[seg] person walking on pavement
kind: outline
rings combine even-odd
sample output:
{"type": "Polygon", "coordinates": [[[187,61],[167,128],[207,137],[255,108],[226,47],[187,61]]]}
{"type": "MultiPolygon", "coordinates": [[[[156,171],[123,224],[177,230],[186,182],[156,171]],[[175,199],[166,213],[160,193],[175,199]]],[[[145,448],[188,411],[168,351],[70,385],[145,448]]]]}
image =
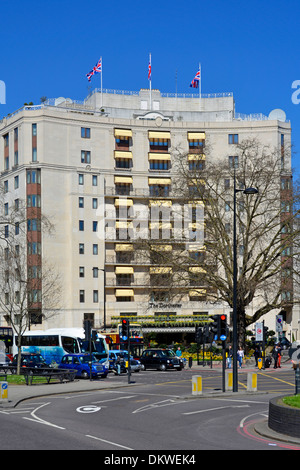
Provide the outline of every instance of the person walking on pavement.
{"type": "Polygon", "coordinates": [[[257,345],[255,348],[254,354],[255,360],[255,366],[258,367],[258,359],[261,358],[261,354],[260,349],[257,345]]]}
{"type": "Polygon", "coordinates": [[[242,347],[239,347],[238,351],[237,352],[237,357],[240,367],[241,368],[242,368],[242,364],[244,356],[244,349],[243,351],[242,347]]]}
{"type": "Polygon", "coordinates": [[[279,351],[277,346],[276,344],[273,350],[272,355],[274,359],[274,369],[278,367],[278,363],[279,351]]]}
{"type": "Polygon", "coordinates": [[[227,356],[227,365],[230,370],[232,363],[232,361],[233,353],[231,345],[229,345],[227,356]]]}

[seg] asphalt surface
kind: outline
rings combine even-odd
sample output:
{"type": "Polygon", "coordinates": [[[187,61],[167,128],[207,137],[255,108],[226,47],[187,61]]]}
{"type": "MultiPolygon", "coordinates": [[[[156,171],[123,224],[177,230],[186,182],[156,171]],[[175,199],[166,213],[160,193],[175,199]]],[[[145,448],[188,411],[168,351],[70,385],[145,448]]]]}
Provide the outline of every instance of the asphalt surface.
{"type": "MultiPolygon", "coordinates": [[[[140,385],[145,385],[145,383],[127,382],[124,375],[120,381],[113,381],[108,379],[88,380],[74,380],[73,382],[44,384],[20,385],[8,385],[8,399],[0,401],[0,409],[10,408],[14,408],[21,402],[25,400],[52,395],[72,393],[129,387],[137,387],[140,385]]],[[[288,443],[300,445],[300,439],[293,438],[284,434],[277,433],[270,429],[267,420],[255,425],[255,431],[264,437],[281,441],[288,443]]],[[[246,390],[240,390],[237,392],[227,392],[215,391],[203,392],[201,396],[193,396],[191,391],[191,395],[185,395],[185,398],[197,399],[210,398],[220,396],[244,396],[250,393],[254,394],[269,393],[264,391],[250,392],[246,390]]],[[[195,375],[203,373],[203,366],[197,366],[194,362],[191,370],[195,375]]],[[[251,365],[243,368],[243,372],[259,372],[256,367],[251,365]]],[[[281,364],[282,369],[291,369],[291,361],[281,364]]],[[[222,366],[213,369],[220,372],[222,366]]]]}

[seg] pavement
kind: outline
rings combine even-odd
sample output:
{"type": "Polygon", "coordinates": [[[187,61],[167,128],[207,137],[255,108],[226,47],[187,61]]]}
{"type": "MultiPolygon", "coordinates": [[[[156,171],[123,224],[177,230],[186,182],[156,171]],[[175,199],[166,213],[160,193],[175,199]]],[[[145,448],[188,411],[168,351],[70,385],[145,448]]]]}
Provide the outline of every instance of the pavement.
{"type": "MultiPolygon", "coordinates": [[[[130,383],[124,381],[125,375],[122,381],[110,381],[109,374],[107,379],[86,380],[76,379],[72,382],[42,384],[22,385],[8,385],[8,400],[0,400],[0,414],[2,410],[14,408],[23,401],[30,399],[53,395],[69,393],[78,393],[109,389],[122,388],[143,385],[145,383],[137,383],[132,380],[130,383]]],[[[254,425],[254,431],[264,437],[285,442],[291,444],[300,445],[300,439],[294,438],[287,435],[277,433],[268,427],[268,421],[266,420],[254,425]]],[[[226,396],[230,395],[235,397],[250,394],[269,393],[267,392],[247,392],[245,389],[237,392],[208,392],[198,396],[191,395],[184,397],[188,399],[203,398],[212,398],[218,396],[226,396]]],[[[260,370],[252,364],[242,367],[242,372],[257,372],[260,370]]],[[[199,366],[194,362],[190,370],[196,374],[204,371],[203,366],[199,366]]],[[[211,369],[205,366],[205,371],[214,371],[221,372],[222,365],[216,366],[211,369]]],[[[291,369],[291,361],[281,364],[282,369],[291,369]]]]}

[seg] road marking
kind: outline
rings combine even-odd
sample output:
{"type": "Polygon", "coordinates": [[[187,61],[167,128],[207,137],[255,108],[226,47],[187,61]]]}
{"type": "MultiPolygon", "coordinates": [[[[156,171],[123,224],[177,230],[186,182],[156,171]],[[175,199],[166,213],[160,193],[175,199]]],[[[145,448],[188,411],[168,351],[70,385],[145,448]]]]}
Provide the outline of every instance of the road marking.
{"type": "Polygon", "coordinates": [[[91,439],[99,440],[99,441],[113,445],[127,450],[135,450],[131,448],[130,448],[114,442],[99,438],[99,437],[94,436],[90,435],[86,435],[86,437],[93,438],[91,439]]]}
{"type": "Polygon", "coordinates": [[[115,398],[114,398],[103,400],[92,402],[96,404],[103,403],[107,402],[120,400],[125,399],[135,398],[137,396],[135,395],[131,396],[126,396],[115,398]]]}
{"type": "Polygon", "coordinates": [[[181,413],[184,415],[191,415],[195,414],[202,413],[219,410],[223,409],[234,408],[242,408],[249,407],[249,405],[235,405],[231,406],[226,406],[213,408],[201,410],[193,411],[194,412],[189,412],[181,413]]]}
{"type": "Polygon", "coordinates": [[[267,378],[271,378],[273,379],[284,383],[289,385],[293,386],[296,384],[291,384],[291,383],[284,380],[280,379],[276,377],[271,376],[271,375],[259,372],[258,374],[264,376],[269,377],[267,378]]]}
{"type": "Polygon", "coordinates": [[[86,405],[84,406],[79,407],[75,410],[79,413],[93,413],[101,410],[101,407],[99,407],[92,405],[86,405]]]}
{"type": "Polygon", "coordinates": [[[249,415],[243,418],[240,422],[239,427],[242,428],[244,427],[244,424],[246,420],[253,416],[257,415],[261,415],[265,417],[268,417],[266,416],[268,415],[264,414],[268,412],[264,412],[260,411],[261,412],[257,412],[249,415]]]}
{"type": "Polygon", "coordinates": [[[40,424],[42,424],[54,427],[60,429],[65,430],[65,428],[59,426],[38,418],[35,414],[39,409],[52,403],[50,402],[43,404],[34,410],[31,414],[32,418],[24,417],[22,418],[24,419],[36,422],[40,424]]]}
{"type": "Polygon", "coordinates": [[[149,410],[156,408],[183,403],[186,403],[186,400],[181,400],[183,401],[178,400],[169,399],[165,400],[151,404],[144,406],[132,412],[133,414],[149,410]]]}

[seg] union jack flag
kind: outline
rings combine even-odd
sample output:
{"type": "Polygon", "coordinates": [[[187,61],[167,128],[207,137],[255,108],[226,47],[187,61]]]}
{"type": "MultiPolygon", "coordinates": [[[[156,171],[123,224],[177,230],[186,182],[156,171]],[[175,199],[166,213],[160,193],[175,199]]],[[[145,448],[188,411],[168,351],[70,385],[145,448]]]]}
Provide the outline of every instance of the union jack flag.
{"type": "Polygon", "coordinates": [[[149,59],[148,72],[148,80],[151,80],[151,58],[149,59]]]}
{"type": "Polygon", "coordinates": [[[99,73],[102,71],[102,59],[100,58],[96,65],[95,65],[91,71],[87,74],[86,75],[88,79],[88,81],[91,81],[91,78],[94,74],[99,73]]]}
{"type": "Polygon", "coordinates": [[[195,76],[190,85],[190,87],[197,88],[199,88],[200,75],[200,71],[199,69],[195,76]]]}

